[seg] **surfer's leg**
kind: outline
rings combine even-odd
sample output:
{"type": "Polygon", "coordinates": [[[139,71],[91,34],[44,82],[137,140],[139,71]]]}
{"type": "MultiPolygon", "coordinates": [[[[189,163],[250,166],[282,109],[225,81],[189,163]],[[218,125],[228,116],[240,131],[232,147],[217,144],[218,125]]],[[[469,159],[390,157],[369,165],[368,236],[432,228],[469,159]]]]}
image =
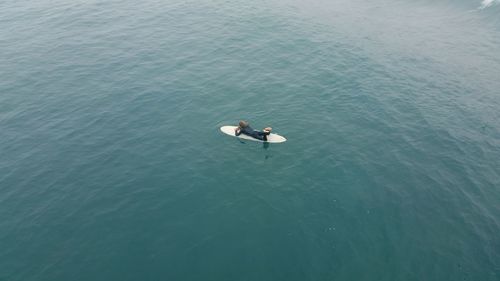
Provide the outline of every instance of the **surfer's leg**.
{"type": "Polygon", "coordinates": [[[259,135],[258,139],[260,139],[266,141],[268,140],[267,137],[270,133],[271,132],[257,132],[258,137],[259,135]]]}

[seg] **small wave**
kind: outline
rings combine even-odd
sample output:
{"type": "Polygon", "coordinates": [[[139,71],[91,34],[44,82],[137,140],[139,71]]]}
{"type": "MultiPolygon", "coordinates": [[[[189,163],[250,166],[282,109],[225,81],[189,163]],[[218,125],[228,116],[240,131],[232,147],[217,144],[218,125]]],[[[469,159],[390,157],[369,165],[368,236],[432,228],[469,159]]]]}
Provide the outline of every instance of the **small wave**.
{"type": "Polygon", "coordinates": [[[478,8],[481,9],[482,9],[492,6],[492,5],[500,3],[500,0],[483,0],[480,7],[478,8]]]}

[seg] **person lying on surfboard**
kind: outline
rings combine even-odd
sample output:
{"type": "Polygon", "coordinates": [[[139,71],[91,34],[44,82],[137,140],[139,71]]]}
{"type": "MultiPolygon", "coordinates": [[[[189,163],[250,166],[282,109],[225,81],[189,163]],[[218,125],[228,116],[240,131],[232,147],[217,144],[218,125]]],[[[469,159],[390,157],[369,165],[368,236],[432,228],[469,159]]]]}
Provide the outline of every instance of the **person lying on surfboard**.
{"type": "Polygon", "coordinates": [[[260,140],[267,141],[267,136],[271,133],[272,129],[271,127],[267,127],[265,128],[261,131],[257,131],[253,129],[250,127],[248,122],[244,121],[239,121],[239,125],[235,130],[235,135],[238,136],[241,134],[244,134],[260,140]]]}

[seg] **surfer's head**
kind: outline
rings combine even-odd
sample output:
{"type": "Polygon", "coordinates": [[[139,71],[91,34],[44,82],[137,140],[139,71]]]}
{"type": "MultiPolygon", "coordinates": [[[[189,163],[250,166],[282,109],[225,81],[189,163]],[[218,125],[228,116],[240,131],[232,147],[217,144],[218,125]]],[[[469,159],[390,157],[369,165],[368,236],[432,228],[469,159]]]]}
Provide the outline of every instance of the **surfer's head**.
{"type": "Polygon", "coordinates": [[[242,128],[248,127],[248,122],[242,120],[240,121],[239,122],[239,127],[242,128]]]}

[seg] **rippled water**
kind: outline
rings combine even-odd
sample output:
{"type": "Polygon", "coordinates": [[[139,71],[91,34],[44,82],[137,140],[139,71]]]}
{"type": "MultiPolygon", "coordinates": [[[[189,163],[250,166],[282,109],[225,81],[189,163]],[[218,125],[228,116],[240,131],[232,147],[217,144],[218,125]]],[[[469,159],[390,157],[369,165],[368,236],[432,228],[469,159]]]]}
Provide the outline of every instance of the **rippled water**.
{"type": "Polygon", "coordinates": [[[441,280],[500,280],[500,6],[497,1],[337,1],[316,0],[310,1],[15,1],[0,2],[0,280],[441,280]],[[256,128],[270,126],[289,140],[284,144],[264,146],[254,142],[242,142],[219,133],[218,127],[235,123],[246,118],[256,128]]]}

